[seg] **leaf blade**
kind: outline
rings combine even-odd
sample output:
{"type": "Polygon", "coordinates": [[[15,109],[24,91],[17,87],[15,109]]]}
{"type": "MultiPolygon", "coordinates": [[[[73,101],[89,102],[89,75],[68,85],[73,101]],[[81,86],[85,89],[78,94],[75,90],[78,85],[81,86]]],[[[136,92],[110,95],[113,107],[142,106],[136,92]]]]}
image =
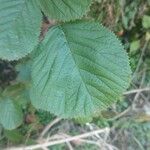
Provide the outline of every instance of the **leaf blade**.
{"type": "Polygon", "coordinates": [[[73,23],[69,23],[61,26],[56,26],[51,29],[48,33],[45,39],[41,44],[39,48],[44,51],[34,60],[32,75],[33,85],[31,92],[31,100],[34,106],[37,108],[49,111],[53,113],[62,117],[69,118],[74,118],[78,117],[91,116],[100,111],[108,107],[119,98],[124,90],[128,87],[129,81],[129,77],[131,73],[128,61],[128,58],[121,44],[112,33],[102,26],[97,23],[89,22],[77,22],[73,23]]]}
{"type": "Polygon", "coordinates": [[[81,18],[87,11],[88,9],[89,11],[89,7],[92,1],[90,0],[75,0],[77,1],[69,0],[40,0],[38,1],[39,5],[44,13],[49,17],[51,18],[49,19],[55,19],[65,21],[73,20],[79,18],[81,18]]]}
{"type": "Polygon", "coordinates": [[[13,102],[11,99],[3,99],[5,100],[1,100],[0,103],[0,122],[3,126],[6,129],[10,130],[14,129],[20,125],[22,123],[23,119],[23,115],[21,109],[14,103],[13,102]]]}
{"type": "Polygon", "coordinates": [[[40,33],[41,19],[42,18],[41,13],[35,2],[32,0],[10,0],[4,1],[6,0],[0,0],[0,58],[8,60],[16,60],[21,58],[25,56],[32,51],[37,44],[38,42],[38,37],[40,33]],[[35,17],[34,19],[31,17],[35,17]]]}

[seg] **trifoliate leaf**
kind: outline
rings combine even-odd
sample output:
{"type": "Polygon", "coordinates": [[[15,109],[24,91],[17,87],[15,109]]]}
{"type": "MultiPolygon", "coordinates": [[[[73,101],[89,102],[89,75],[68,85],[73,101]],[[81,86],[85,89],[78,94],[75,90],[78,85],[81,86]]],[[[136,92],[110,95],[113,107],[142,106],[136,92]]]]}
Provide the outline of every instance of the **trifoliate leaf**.
{"type": "Polygon", "coordinates": [[[42,10],[46,15],[52,19],[55,19],[65,21],[73,20],[79,18],[80,18],[86,13],[89,8],[90,4],[91,4],[92,0],[37,0],[38,3],[42,10]]]}
{"type": "Polygon", "coordinates": [[[14,100],[8,99],[3,99],[5,100],[0,100],[0,122],[3,126],[6,129],[10,130],[15,128],[19,126],[22,122],[23,117],[22,112],[19,106],[16,105],[13,101],[14,100]]]}
{"type": "Polygon", "coordinates": [[[128,87],[130,75],[131,73],[127,55],[121,44],[114,34],[107,29],[97,23],[91,22],[75,22],[53,27],[51,28],[43,42],[40,44],[39,48],[42,52],[34,61],[32,69],[32,77],[33,83],[30,95],[31,95],[31,100],[33,104],[36,108],[45,110],[65,118],[67,117],[72,118],[90,116],[94,115],[98,113],[102,110],[106,108],[116,101],[121,96],[123,91],[128,87]]]}
{"type": "Polygon", "coordinates": [[[36,5],[34,0],[0,0],[0,58],[8,60],[16,60],[23,57],[32,51],[37,44],[38,42],[38,37],[40,33],[41,19],[42,18],[40,10],[36,5]]]}

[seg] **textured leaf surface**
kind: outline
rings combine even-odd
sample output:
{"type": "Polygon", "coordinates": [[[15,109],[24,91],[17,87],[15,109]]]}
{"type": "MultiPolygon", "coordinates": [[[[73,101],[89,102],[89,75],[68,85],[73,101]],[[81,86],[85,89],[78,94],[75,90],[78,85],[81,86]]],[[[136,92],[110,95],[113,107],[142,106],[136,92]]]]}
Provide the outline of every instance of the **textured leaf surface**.
{"type": "Polygon", "coordinates": [[[35,0],[0,0],[0,58],[9,60],[13,60],[18,59],[23,57],[33,50],[36,45],[37,45],[38,41],[38,37],[40,33],[41,15],[41,13],[39,9],[35,4],[35,0]]]}
{"type": "Polygon", "coordinates": [[[22,117],[22,112],[19,107],[15,104],[14,104],[12,100],[8,99],[3,99],[5,100],[0,100],[0,122],[3,126],[5,128],[10,130],[15,128],[21,124],[22,123],[23,115],[22,117]]]}
{"type": "Polygon", "coordinates": [[[39,5],[44,13],[52,19],[56,19],[65,21],[72,20],[82,17],[86,12],[88,10],[92,0],[37,0],[39,3],[39,5]]]}
{"type": "Polygon", "coordinates": [[[97,23],[89,22],[76,22],[78,23],[67,24],[60,26],[56,26],[50,29],[44,41],[40,44],[39,48],[43,52],[36,58],[35,58],[32,70],[32,74],[33,86],[31,92],[31,98],[33,105],[37,108],[49,111],[53,113],[62,117],[74,117],[91,116],[99,112],[109,106],[119,98],[124,90],[128,87],[131,70],[130,69],[127,55],[123,48],[121,44],[115,36],[115,35],[101,25],[97,23]]]}

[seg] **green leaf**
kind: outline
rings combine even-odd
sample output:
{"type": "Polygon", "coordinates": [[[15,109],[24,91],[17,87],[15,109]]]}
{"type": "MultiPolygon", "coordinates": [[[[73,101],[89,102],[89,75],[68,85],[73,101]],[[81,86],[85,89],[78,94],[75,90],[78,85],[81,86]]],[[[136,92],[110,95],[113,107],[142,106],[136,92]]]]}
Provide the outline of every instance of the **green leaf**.
{"type": "Polygon", "coordinates": [[[25,83],[30,81],[31,69],[31,61],[24,61],[26,62],[22,62],[17,65],[16,64],[16,69],[18,73],[17,79],[15,79],[19,82],[25,83]]]}
{"type": "Polygon", "coordinates": [[[79,18],[81,18],[89,9],[90,3],[91,5],[92,0],[38,0],[39,5],[44,13],[49,17],[52,19],[55,19],[65,21],[73,20],[79,18]]]}
{"type": "Polygon", "coordinates": [[[77,123],[81,124],[85,124],[91,122],[92,122],[93,118],[91,117],[84,117],[80,118],[76,118],[73,120],[77,123]]]}
{"type": "Polygon", "coordinates": [[[0,0],[0,58],[8,60],[16,60],[23,57],[32,51],[37,44],[38,42],[38,38],[40,33],[41,19],[42,18],[40,10],[36,5],[34,0],[0,0]]]}
{"type": "Polygon", "coordinates": [[[5,100],[0,100],[0,122],[3,126],[6,129],[10,130],[14,129],[19,126],[22,122],[23,117],[21,109],[12,101],[14,100],[8,99],[3,99],[5,100]]]}
{"type": "Polygon", "coordinates": [[[25,136],[21,134],[18,130],[5,130],[4,133],[5,137],[10,141],[15,144],[18,144],[25,140],[25,136]]]}
{"type": "Polygon", "coordinates": [[[136,40],[136,41],[131,42],[130,47],[130,54],[135,54],[140,47],[140,40],[136,40]]]}
{"type": "Polygon", "coordinates": [[[150,16],[144,15],[142,22],[144,28],[150,28],[150,16]]]}
{"type": "Polygon", "coordinates": [[[114,34],[107,29],[97,23],[91,22],[76,22],[74,23],[70,23],[59,26],[52,27],[44,40],[40,45],[39,48],[42,52],[34,61],[31,74],[33,82],[32,87],[30,94],[33,105],[37,108],[49,111],[53,113],[62,117],[67,117],[72,118],[79,117],[92,116],[109,106],[121,97],[123,91],[128,87],[131,73],[127,55],[121,44],[114,34]]]}
{"type": "Polygon", "coordinates": [[[11,99],[13,99],[16,104],[23,108],[26,108],[27,104],[30,102],[29,91],[29,84],[28,86],[29,82],[28,84],[16,83],[18,84],[11,85],[4,89],[6,90],[3,90],[2,95],[2,97],[11,97],[11,99]]]}

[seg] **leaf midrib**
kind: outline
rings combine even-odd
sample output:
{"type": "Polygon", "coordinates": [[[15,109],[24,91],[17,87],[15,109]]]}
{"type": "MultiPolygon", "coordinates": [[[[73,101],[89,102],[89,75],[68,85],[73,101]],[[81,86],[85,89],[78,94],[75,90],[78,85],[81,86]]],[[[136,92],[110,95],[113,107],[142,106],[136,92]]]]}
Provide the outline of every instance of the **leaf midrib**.
{"type": "Polygon", "coordinates": [[[74,57],[71,50],[69,43],[67,39],[67,37],[64,30],[63,29],[61,25],[59,25],[58,28],[62,33],[65,41],[66,41],[66,42],[68,46],[69,51],[71,55],[76,67],[79,75],[83,84],[84,84],[84,86],[87,92],[90,97],[90,101],[92,102],[92,95],[91,95],[85,82],[82,77],[80,70],[78,69],[78,65],[77,65],[74,57]]]}

